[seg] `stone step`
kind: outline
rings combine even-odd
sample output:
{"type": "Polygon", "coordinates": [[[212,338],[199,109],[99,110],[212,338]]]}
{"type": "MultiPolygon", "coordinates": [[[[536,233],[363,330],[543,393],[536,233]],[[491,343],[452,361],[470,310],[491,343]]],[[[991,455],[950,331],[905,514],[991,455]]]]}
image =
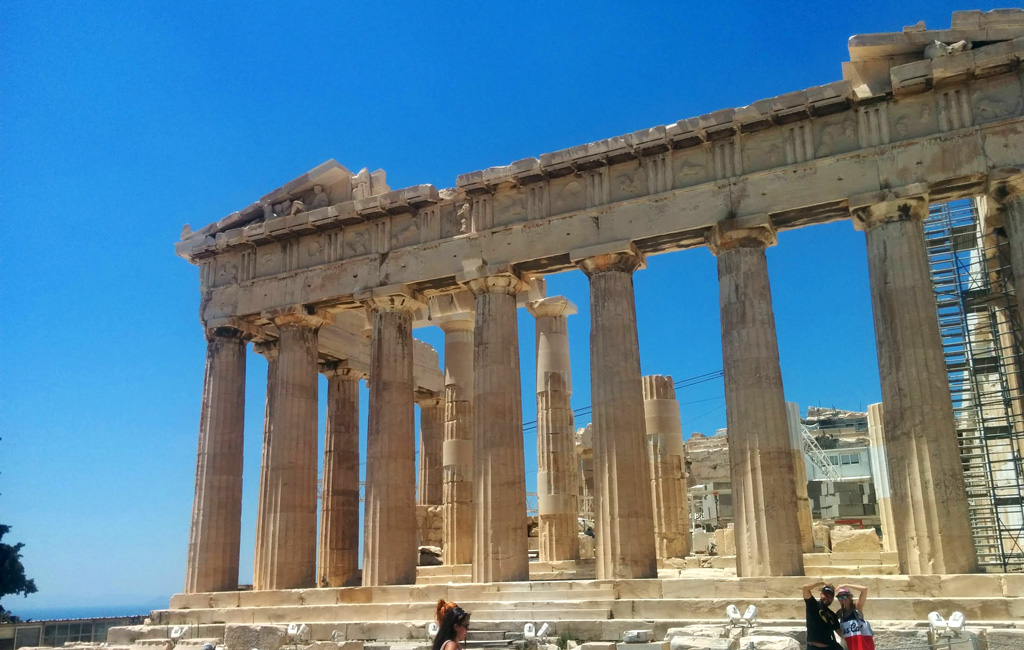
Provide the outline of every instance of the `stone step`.
{"type": "Polygon", "coordinates": [[[524,621],[528,622],[579,621],[604,620],[612,618],[609,610],[600,608],[588,608],[586,609],[560,610],[556,609],[518,610],[477,610],[473,612],[474,621],[478,616],[481,620],[494,621],[524,621]]]}
{"type": "MultiPolygon", "coordinates": [[[[170,610],[220,610],[309,606],[394,605],[420,605],[432,611],[439,597],[456,602],[559,601],[678,598],[798,598],[802,585],[816,578],[800,576],[760,578],[737,578],[709,570],[693,571],[694,577],[653,580],[629,580],[607,581],[586,580],[512,583],[332,588],[254,592],[250,591],[207,594],[178,594],[171,599],[170,610]]],[[[892,575],[859,576],[848,572],[834,573],[832,568],[819,571],[823,578],[835,584],[852,583],[867,585],[870,599],[910,597],[925,599],[934,597],[951,598],[1003,596],[1016,597],[1024,593],[1024,574],[989,574],[908,576],[892,575]]]]}
{"type": "MultiPolygon", "coordinates": [[[[739,594],[710,596],[697,594],[686,596],[677,593],[674,597],[625,599],[606,598],[597,600],[462,601],[461,606],[473,614],[474,622],[516,620],[588,620],[610,616],[615,619],[697,619],[712,620],[724,617],[727,605],[735,604],[742,610],[749,604],[757,604],[760,618],[799,620],[805,615],[802,599],[787,594],[783,597],[739,594]]],[[[430,603],[373,604],[321,605],[244,608],[182,610],[163,610],[152,612],[153,623],[166,625],[203,624],[268,624],[377,621],[405,621],[426,623],[434,617],[434,605],[430,603]]],[[[931,611],[961,611],[972,621],[1024,620],[1024,597],[1007,597],[1003,596],[921,597],[917,593],[899,597],[869,597],[870,611],[882,613],[887,620],[923,621],[931,611]]]]}

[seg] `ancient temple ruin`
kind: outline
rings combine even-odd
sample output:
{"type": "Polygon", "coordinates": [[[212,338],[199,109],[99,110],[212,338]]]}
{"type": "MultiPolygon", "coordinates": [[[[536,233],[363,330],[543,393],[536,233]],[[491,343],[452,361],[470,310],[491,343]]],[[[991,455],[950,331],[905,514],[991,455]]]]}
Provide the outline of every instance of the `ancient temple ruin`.
{"type": "MultiPolygon", "coordinates": [[[[793,589],[805,573],[808,536],[779,361],[765,250],[786,230],[846,219],[865,235],[883,402],[874,422],[887,456],[893,547],[903,576],[970,574],[978,569],[954,407],[949,385],[924,224],[932,205],[972,197],[986,206],[986,237],[1002,238],[1013,270],[1004,280],[1024,284],[1024,10],[956,12],[950,28],[853,36],[840,81],[458,176],[452,189],[423,185],[391,190],[382,172],[353,172],[330,160],[235,213],[194,232],[187,226],[175,251],[201,270],[201,316],[208,343],[194,506],[184,592],[160,620],[174,622],[211,607],[210,622],[234,621],[230,608],[352,602],[343,585],[411,585],[417,582],[417,481],[420,506],[441,506],[445,566],[471,566],[471,582],[481,586],[530,580],[516,309],[523,307],[536,317],[539,553],[548,564],[579,559],[577,519],[582,500],[570,400],[573,381],[590,381],[593,409],[591,462],[596,578],[620,590],[612,599],[695,599],[681,570],[678,581],[643,582],[646,596],[626,595],[633,580],[658,578],[659,559],[690,553],[681,430],[671,379],[641,377],[633,281],[650,256],[706,246],[718,259],[737,594],[760,577],[760,597],[789,589],[773,611],[781,618],[801,616],[793,589]],[[253,593],[238,595],[245,359],[249,341],[269,362],[253,593]],[[562,297],[546,296],[544,275],[585,272],[590,281],[590,378],[571,377],[566,321],[577,308],[562,297]],[[362,572],[358,578],[358,382],[365,377],[370,393],[362,572]],[[326,457],[317,459],[317,373],[329,380],[326,457]],[[445,331],[444,369],[432,348],[413,339],[413,328],[435,326],[445,331]],[[422,406],[419,481],[415,464],[414,406],[422,406]],[[322,506],[317,510],[317,463],[324,462],[322,506]],[[301,603],[272,595],[302,589],[301,603]]],[[[1018,576],[973,576],[1005,599],[973,610],[982,619],[1003,620],[1023,614],[1018,576]]],[[[614,619],[687,618],[638,600],[614,619]]],[[[915,615],[901,603],[897,576],[878,587],[894,619],[915,615]]],[[[975,599],[972,588],[935,579],[935,594],[975,599]]],[[[307,619],[291,609],[266,622],[307,619]]],[[[428,619],[415,605],[401,620],[428,619]]],[[[1020,472],[1020,450],[1007,450],[1020,472]]],[[[1024,304],[1007,306],[1019,321],[1024,304]]]]}

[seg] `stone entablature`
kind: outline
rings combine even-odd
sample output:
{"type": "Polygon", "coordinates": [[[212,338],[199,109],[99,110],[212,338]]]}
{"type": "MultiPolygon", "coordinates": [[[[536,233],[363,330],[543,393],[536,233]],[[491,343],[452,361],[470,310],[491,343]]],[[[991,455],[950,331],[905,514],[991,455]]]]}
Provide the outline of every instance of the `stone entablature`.
{"type": "MultiPolygon", "coordinates": [[[[1018,62],[1024,54],[1024,26],[1015,13],[1003,15],[1009,26],[853,36],[846,80],[690,119],[459,176],[455,189],[440,190],[425,184],[260,220],[268,198],[184,238],[177,246],[178,254],[203,267],[204,319],[254,315],[269,308],[298,303],[328,306],[350,303],[358,290],[405,282],[428,296],[458,288],[462,274],[484,265],[514,265],[523,272],[542,274],[572,268],[574,250],[629,239],[646,254],[704,245],[706,232],[717,222],[737,216],[767,215],[776,231],[850,217],[849,197],[924,182],[934,201],[983,192],[990,169],[1024,164],[1021,124],[1024,106],[1018,62]],[[924,44],[937,39],[991,41],[997,36],[1007,40],[933,59],[924,58],[924,44]]],[[[332,160],[286,186],[297,197],[332,179],[337,187],[355,186],[354,176],[332,160]]],[[[356,194],[331,190],[330,199],[356,194]]]]}

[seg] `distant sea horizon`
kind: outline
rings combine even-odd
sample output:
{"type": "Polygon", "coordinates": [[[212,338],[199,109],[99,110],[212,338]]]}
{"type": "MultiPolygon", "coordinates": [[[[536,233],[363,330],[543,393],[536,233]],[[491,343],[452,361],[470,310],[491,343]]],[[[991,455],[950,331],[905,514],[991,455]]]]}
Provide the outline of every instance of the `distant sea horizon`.
{"type": "Polygon", "coordinates": [[[154,609],[164,609],[168,607],[169,601],[169,595],[119,604],[105,604],[101,603],[84,605],[23,607],[14,599],[4,604],[5,608],[23,621],[86,618],[117,617],[147,615],[154,609]]]}

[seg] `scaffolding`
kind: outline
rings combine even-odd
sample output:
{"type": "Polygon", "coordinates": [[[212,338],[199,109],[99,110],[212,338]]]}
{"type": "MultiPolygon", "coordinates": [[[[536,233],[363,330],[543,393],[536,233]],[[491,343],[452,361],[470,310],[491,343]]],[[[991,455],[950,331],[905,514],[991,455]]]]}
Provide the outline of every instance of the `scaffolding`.
{"type": "Polygon", "coordinates": [[[1024,401],[1021,386],[1022,334],[1013,293],[1008,247],[1004,234],[985,225],[977,199],[964,199],[932,205],[923,226],[967,492],[969,515],[980,567],[987,571],[1024,571],[1024,401]]]}

